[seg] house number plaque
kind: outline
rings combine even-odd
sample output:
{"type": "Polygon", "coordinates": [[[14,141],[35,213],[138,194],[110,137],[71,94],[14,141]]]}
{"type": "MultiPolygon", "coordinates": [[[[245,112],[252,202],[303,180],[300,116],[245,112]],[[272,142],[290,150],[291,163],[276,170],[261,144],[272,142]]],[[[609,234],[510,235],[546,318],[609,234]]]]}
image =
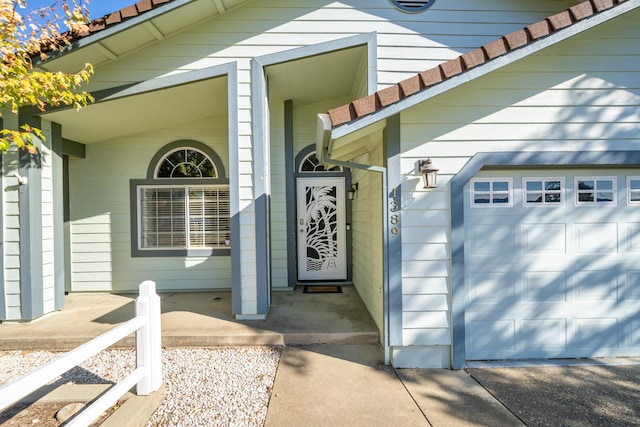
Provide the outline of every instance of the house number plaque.
{"type": "Polygon", "coordinates": [[[389,202],[389,206],[390,216],[389,214],[390,232],[392,238],[398,236],[400,232],[399,228],[400,218],[399,212],[400,206],[397,197],[397,190],[395,187],[392,192],[392,196],[389,202]]]}

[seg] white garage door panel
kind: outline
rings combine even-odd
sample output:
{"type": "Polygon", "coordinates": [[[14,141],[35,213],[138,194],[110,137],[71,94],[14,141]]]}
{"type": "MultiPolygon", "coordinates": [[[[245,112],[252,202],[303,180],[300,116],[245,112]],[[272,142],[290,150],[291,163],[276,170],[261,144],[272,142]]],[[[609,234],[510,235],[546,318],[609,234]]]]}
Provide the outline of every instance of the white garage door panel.
{"type": "Polygon", "coordinates": [[[538,177],[541,171],[506,172],[492,171],[479,174],[479,178],[510,177],[513,183],[512,205],[508,207],[491,207],[471,208],[468,187],[465,193],[465,228],[466,356],[468,360],[537,358],[560,358],[640,355],[640,268],[637,260],[640,249],[640,223],[628,221],[640,216],[640,205],[627,204],[625,192],[626,175],[638,176],[640,172],[631,170],[599,171],[595,176],[617,177],[618,193],[616,205],[575,206],[574,176],[585,176],[584,171],[563,171],[560,175],[557,170],[549,172],[553,177],[564,177],[565,204],[552,206],[524,206],[522,202],[522,177],[538,177]]]}
{"type": "Polygon", "coordinates": [[[626,249],[628,253],[640,253],[640,224],[634,223],[627,223],[626,226],[625,243],[626,241],[626,249]]]}

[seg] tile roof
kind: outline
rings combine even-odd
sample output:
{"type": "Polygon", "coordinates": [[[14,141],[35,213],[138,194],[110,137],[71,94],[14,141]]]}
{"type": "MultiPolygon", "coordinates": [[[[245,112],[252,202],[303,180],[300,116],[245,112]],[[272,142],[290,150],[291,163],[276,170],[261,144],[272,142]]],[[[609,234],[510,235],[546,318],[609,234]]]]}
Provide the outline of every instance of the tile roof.
{"type": "Polygon", "coordinates": [[[176,0],[141,0],[136,3],[96,19],[90,22],[84,31],[73,34],[72,40],[77,40],[119,24],[125,21],[138,16],[144,13],[171,2],[176,0]]]}
{"type": "Polygon", "coordinates": [[[573,6],[561,12],[484,45],[455,58],[384,89],[380,90],[373,94],[328,111],[332,127],[336,127],[375,112],[401,100],[492,60],[534,42],[551,34],[569,27],[578,22],[623,3],[629,0],[587,0],[573,6]]]}

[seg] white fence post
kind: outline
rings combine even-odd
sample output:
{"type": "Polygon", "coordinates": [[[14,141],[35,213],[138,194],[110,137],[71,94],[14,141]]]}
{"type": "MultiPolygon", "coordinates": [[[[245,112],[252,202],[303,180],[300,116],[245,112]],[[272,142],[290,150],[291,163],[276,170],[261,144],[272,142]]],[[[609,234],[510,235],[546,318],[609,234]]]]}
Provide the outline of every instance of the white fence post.
{"type": "Polygon", "coordinates": [[[145,320],[145,325],[136,332],[137,362],[137,367],[142,367],[144,370],[144,378],[136,385],[136,393],[139,395],[148,395],[161,387],[162,383],[161,346],[161,333],[160,298],[156,293],[156,284],[152,281],[148,280],[139,285],[139,296],[136,300],[135,307],[135,312],[136,316],[144,316],[145,320]]]}

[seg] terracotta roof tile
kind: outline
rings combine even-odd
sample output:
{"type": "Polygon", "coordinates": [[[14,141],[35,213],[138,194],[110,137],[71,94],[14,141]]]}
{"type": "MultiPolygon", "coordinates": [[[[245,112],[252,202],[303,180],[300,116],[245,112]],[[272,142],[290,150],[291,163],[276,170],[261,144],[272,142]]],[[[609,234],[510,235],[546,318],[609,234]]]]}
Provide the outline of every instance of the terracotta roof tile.
{"type": "Polygon", "coordinates": [[[571,16],[568,10],[559,13],[551,16],[547,19],[550,25],[552,31],[557,31],[561,29],[565,28],[573,24],[571,16]]]}
{"type": "Polygon", "coordinates": [[[447,79],[462,73],[463,71],[462,61],[461,56],[452,60],[447,61],[439,65],[442,72],[444,78],[447,79]]]}
{"type": "Polygon", "coordinates": [[[522,29],[506,35],[505,34],[504,38],[507,44],[508,50],[514,50],[521,47],[527,45],[529,42],[528,32],[524,29],[522,29]]]}
{"type": "Polygon", "coordinates": [[[536,40],[549,35],[552,31],[549,22],[545,19],[546,20],[539,21],[526,27],[526,30],[531,40],[536,40]]]}
{"type": "Polygon", "coordinates": [[[120,14],[123,20],[124,19],[131,18],[137,16],[139,13],[137,8],[135,5],[131,5],[120,10],[120,14]]]}
{"type": "Polygon", "coordinates": [[[105,23],[107,26],[112,26],[122,22],[122,17],[119,11],[118,12],[114,12],[105,17],[105,23]]]}
{"type": "Polygon", "coordinates": [[[504,38],[500,38],[483,46],[482,47],[488,59],[491,60],[503,55],[508,52],[508,48],[506,42],[504,38]]]}
{"type": "Polygon", "coordinates": [[[367,97],[333,109],[328,112],[333,128],[379,110],[391,104],[451,78],[464,72],[508,53],[570,26],[593,15],[621,4],[629,0],[588,0],[575,5],[564,11],[551,16],[466,53],[462,55],[377,92],[367,97]]]}
{"type": "Polygon", "coordinates": [[[102,30],[106,28],[106,22],[105,18],[101,18],[93,21],[89,24],[90,33],[91,32],[97,32],[102,30]]]}
{"type": "Polygon", "coordinates": [[[592,0],[591,2],[596,12],[599,12],[610,8],[614,6],[614,1],[612,0],[592,0]]]}
{"type": "Polygon", "coordinates": [[[376,109],[380,107],[377,103],[376,97],[375,95],[372,95],[359,99],[353,102],[353,107],[356,117],[366,115],[376,111],[376,109]]]}
{"type": "Polygon", "coordinates": [[[429,69],[419,74],[423,87],[429,87],[436,84],[441,83],[444,79],[440,67],[434,67],[436,68],[429,69]]]}
{"type": "Polygon", "coordinates": [[[91,21],[88,25],[88,31],[81,33],[74,33],[71,40],[76,40],[98,32],[119,24],[129,19],[134,18],[144,13],[176,0],[141,0],[136,3],[104,16],[91,21]]]}
{"type": "Polygon", "coordinates": [[[152,9],[153,5],[151,0],[142,0],[138,2],[135,5],[139,13],[143,13],[148,11],[152,9]]]}
{"type": "Polygon", "coordinates": [[[595,12],[592,5],[590,1],[585,1],[569,8],[570,13],[573,15],[575,21],[583,20],[588,17],[593,15],[595,12]]]}
{"type": "Polygon", "coordinates": [[[407,97],[414,94],[418,92],[422,89],[420,76],[417,75],[402,81],[398,83],[404,97],[407,97]]]}
{"type": "Polygon", "coordinates": [[[334,127],[351,121],[358,117],[355,113],[353,105],[356,101],[353,103],[349,104],[329,110],[328,112],[331,122],[334,127]]]}
{"type": "Polygon", "coordinates": [[[464,66],[465,70],[468,70],[482,64],[486,62],[485,53],[482,48],[478,48],[473,50],[462,55],[461,59],[464,66]]]}
{"type": "Polygon", "coordinates": [[[403,98],[400,89],[399,85],[393,85],[377,92],[376,94],[379,102],[382,107],[385,107],[399,101],[399,100],[403,98]]]}

